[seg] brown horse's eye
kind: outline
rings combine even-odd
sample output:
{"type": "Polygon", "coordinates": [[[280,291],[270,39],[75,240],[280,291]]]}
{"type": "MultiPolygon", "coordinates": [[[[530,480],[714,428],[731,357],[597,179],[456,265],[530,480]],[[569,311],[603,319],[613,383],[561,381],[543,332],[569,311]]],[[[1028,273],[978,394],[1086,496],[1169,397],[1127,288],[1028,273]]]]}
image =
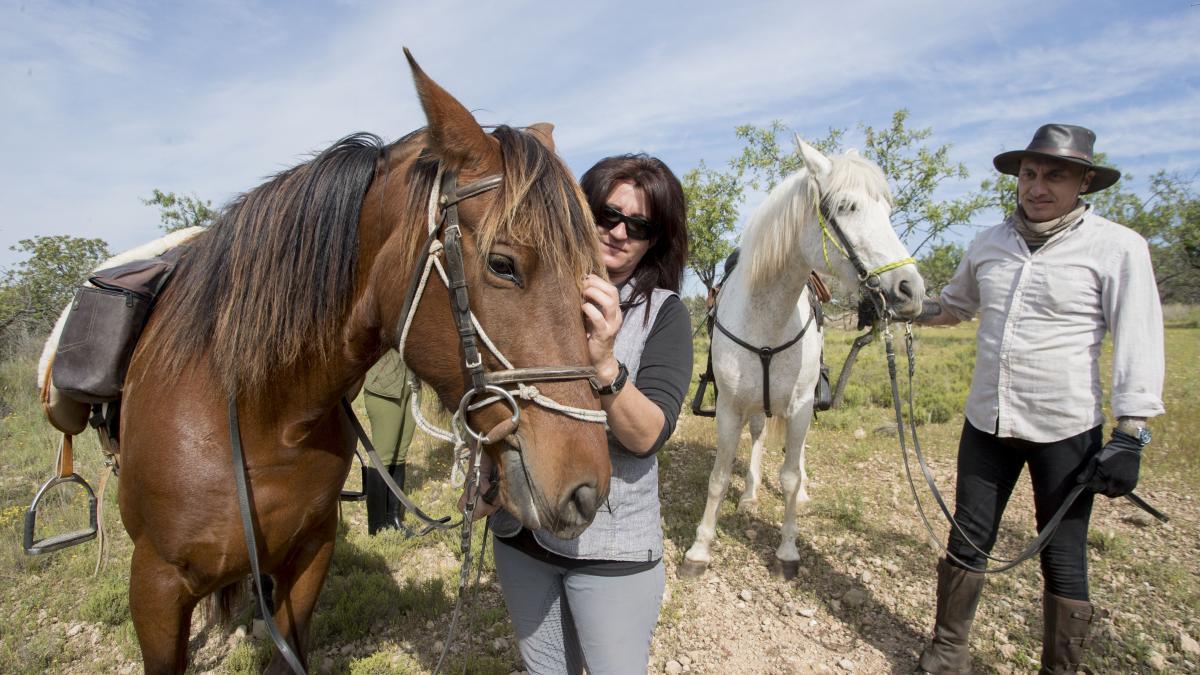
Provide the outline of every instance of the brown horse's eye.
{"type": "Polygon", "coordinates": [[[510,258],[506,256],[498,254],[490,254],[487,260],[489,271],[497,276],[513,283],[519,287],[522,287],[522,283],[517,273],[515,262],[510,258]]]}

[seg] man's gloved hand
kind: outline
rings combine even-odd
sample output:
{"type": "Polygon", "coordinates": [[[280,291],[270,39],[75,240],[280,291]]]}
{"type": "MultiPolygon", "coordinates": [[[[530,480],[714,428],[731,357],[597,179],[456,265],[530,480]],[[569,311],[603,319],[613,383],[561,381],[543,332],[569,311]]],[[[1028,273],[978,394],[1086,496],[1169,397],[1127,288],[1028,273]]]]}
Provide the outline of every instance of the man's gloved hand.
{"type": "Polygon", "coordinates": [[[1091,490],[1111,498],[1121,497],[1132,492],[1137,485],[1139,474],[1142,446],[1138,439],[1115,428],[1110,441],[1093,457],[1088,465],[1079,475],[1078,482],[1088,484],[1091,490]]]}
{"type": "Polygon", "coordinates": [[[862,330],[867,327],[874,325],[879,318],[879,313],[874,301],[870,298],[866,297],[862,297],[857,308],[857,330],[862,330]]]}

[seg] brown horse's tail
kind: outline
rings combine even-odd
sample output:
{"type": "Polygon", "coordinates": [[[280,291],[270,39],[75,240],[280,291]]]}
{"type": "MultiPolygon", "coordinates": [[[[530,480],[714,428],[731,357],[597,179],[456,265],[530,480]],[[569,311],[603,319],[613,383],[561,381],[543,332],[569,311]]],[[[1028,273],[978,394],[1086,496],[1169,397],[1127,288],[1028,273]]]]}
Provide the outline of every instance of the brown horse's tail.
{"type": "Polygon", "coordinates": [[[244,610],[248,595],[248,577],[239,581],[225,586],[209,595],[205,603],[205,619],[208,624],[228,627],[237,616],[244,610]]]}

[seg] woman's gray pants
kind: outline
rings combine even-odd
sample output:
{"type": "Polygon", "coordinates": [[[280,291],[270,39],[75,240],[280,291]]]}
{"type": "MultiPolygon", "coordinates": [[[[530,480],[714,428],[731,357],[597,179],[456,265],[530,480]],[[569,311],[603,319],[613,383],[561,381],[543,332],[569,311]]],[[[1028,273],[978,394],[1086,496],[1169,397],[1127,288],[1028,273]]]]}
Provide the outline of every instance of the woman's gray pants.
{"type": "Polygon", "coordinates": [[[666,576],[662,562],[647,571],[621,576],[603,576],[574,571],[538,560],[506,544],[496,542],[493,546],[497,572],[525,666],[532,675],[579,674],[585,665],[591,675],[641,675],[647,672],[651,639],[662,602],[666,576]]]}

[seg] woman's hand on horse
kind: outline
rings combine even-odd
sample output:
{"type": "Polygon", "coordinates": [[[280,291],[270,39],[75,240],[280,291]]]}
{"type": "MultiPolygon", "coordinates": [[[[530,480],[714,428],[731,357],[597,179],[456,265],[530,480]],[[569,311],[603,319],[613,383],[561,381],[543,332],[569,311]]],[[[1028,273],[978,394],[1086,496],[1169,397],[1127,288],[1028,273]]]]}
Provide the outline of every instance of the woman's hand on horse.
{"type": "Polygon", "coordinates": [[[583,301],[582,308],[585,320],[590,362],[597,370],[598,380],[608,383],[618,376],[619,365],[613,353],[613,345],[622,323],[619,291],[614,285],[594,274],[589,274],[584,278],[583,301]]]}
{"type": "MultiPolygon", "coordinates": [[[[480,480],[476,488],[477,500],[473,520],[484,518],[499,510],[500,505],[491,503],[483,499],[483,495],[487,495],[491,489],[491,478],[493,474],[493,460],[484,452],[480,461],[480,480]]],[[[458,509],[460,514],[465,507],[467,498],[467,491],[465,487],[458,502],[458,509]]]]}

